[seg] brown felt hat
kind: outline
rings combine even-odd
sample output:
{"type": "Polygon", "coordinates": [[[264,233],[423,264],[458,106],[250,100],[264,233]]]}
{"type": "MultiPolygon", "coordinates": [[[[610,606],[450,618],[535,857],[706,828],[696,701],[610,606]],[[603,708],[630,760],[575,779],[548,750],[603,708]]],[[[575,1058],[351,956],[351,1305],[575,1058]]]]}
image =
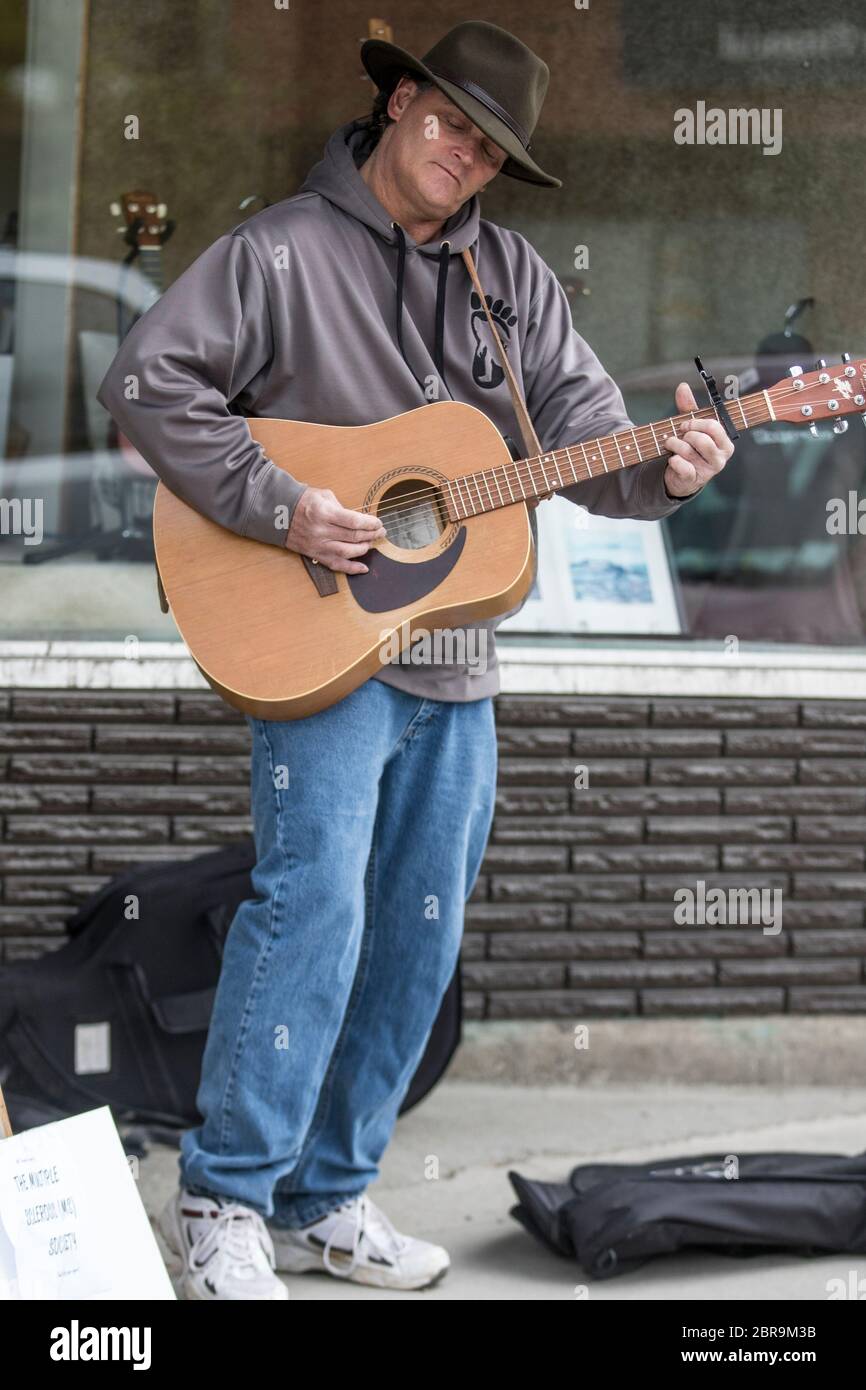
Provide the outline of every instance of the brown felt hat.
{"type": "Polygon", "coordinates": [[[469,21],[456,25],[419,60],[393,43],[377,39],[366,40],[361,47],[361,60],[379,90],[390,93],[403,73],[415,73],[433,83],[480,129],[508,154],[499,172],[540,186],[561,187],[561,181],[543,171],[529,155],[530,143],[548,87],[549,70],[546,64],[512,34],[491,22],[469,21]]]}

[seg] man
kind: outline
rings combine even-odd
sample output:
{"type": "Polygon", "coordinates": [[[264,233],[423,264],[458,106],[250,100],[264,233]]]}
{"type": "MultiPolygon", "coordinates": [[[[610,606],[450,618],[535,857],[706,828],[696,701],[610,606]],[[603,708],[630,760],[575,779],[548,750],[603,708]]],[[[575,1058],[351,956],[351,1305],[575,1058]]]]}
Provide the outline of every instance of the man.
{"type": "MultiPolygon", "coordinates": [[[[346,698],[319,714],[292,722],[248,720],[252,737],[252,805],[258,860],[253,878],[256,897],[240,907],[228,935],[197,1099],[203,1123],[182,1136],[180,1192],[161,1218],[165,1238],[184,1256],[186,1293],[201,1299],[281,1298],[287,1291],[275,1273],[316,1269],[384,1288],[422,1288],[444,1275],[450,1259],[442,1247],[398,1233],[367,1194],[459,956],[464,906],[476,880],[492,819],[497,772],[492,697],[499,689],[492,635],[497,619],[473,625],[487,641],[487,668],[478,674],[464,664],[389,664],[346,698]]],[[[460,252],[469,245],[543,447],[551,449],[630,425],[619,390],[573,327],[566,297],[554,274],[520,234],[480,219],[479,196],[499,172],[541,187],[562,186],[527,153],[549,80],[547,66],[517,39],[495,25],[471,21],[453,28],[421,61],[390,43],[368,41],[361,55],[380,92],[373,119],[352,121],[336,132],[298,194],[252,217],[209,247],[129,333],[98,396],[171,489],[224,526],[266,544],[284,545],[345,575],[364,571],[364,553],[384,535],[380,522],[273,466],[250,436],[243,415],[356,425],[391,417],[449,393],[484,410],[504,434],[515,430],[512,402],[460,252]]],[[[719,470],[733,450],[714,421],[682,439],[665,440],[666,456],[567,490],[566,496],[608,516],[666,516],[719,470]]],[[[676,392],[680,411],[696,407],[685,383],[676,392]]]]}

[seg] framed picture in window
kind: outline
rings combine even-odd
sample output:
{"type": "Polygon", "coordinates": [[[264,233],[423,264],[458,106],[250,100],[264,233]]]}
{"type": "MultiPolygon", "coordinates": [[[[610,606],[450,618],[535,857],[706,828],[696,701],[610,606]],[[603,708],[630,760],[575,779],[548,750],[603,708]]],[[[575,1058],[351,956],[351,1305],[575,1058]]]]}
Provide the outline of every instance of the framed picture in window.
{"type": "Polygon", "coordinates": [[[610,518],[593,514],[560,497],[541,503],[536,512],[539,539],[537,579],[521,610],[499,625],[496,632],[680,636],[684,630],[678,583],[673,572],[665,532],[661,522],[610,518]]]}

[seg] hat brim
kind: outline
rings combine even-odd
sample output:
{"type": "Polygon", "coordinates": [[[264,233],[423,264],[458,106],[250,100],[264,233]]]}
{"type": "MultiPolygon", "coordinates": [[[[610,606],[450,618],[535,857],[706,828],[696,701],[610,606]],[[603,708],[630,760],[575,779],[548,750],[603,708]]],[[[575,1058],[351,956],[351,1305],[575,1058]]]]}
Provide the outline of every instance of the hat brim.
{"type": "Polygon", "coordinates": [[[543,171],[529,156],[514,133],[484,103],[468,94],[454,84],[437,76],[418,59],[398,46],[383,40],[371,39],[363,43],[360,50],[362,63],[379,90],[390,94],[403,72],[416,72],[437,87],[476,125],[506,153],[507,157],[500,170],[502,174],[540,186],[562,187],[561,181],[543,171]]]}

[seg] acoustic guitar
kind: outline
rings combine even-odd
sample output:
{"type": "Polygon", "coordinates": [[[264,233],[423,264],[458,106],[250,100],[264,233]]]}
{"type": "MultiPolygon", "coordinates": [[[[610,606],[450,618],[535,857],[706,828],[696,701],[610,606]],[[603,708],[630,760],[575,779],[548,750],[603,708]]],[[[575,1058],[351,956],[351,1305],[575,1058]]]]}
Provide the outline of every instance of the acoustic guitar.
{"type": "MultiPolygon", "coordinates": [[[[249,418],[248,429],[274,464],[310,486],[331,489],[344,507],[380,516],[388,537],[363,555],[368,573],[348,575],[335,572],[287,549],[238,536],[195,510],[159,482],[154,506],[154,538],[161,593],[192,656],[210,685],[234,708],[262,719],[297,719],[323,710],[350,693],[411,642],[419,629],[451,628],[504,613],[524,599],[534,578],[534,556],[527,501],[664,454],[662,440],[718,413],[713,406],[515,461],[495,425],[477,407],[443,400],[370,425],[347,427],[268,418],[249,418]]],[[[803,424],[837,416],[837,433],[847,428],[846,414],[866,411],[866,360],[852,364],[845,353],[841,366],[804,373],[798,368],[775,386],[727,403],[736,431],[777,420],[803,424]]]]}

